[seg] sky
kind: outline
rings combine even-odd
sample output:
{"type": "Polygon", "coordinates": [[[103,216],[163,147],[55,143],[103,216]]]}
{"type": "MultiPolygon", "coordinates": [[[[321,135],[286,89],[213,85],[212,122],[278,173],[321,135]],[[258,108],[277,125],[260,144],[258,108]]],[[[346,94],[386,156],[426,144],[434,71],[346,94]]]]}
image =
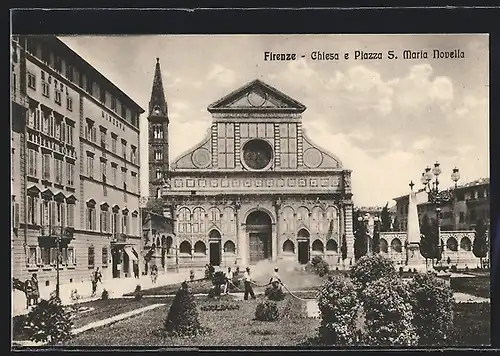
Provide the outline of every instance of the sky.
{"type": "MultiPolygon", "coordinates": [[[[119,87],[143,108],[147,109],[151,93],[156,57],[160,60],[170,120],[169,132],[171,161],[201,141],[213,121],[207,109],[210,104],[257,77],[307,106],[303,116],[303,128],[314,143],[338,156],[346,169],[352,169],[353,201],[359,206],[393,205],[392,198],[408,193],[411,179],[419,186],[421,172],[436,161],[440,161],[443,172],[441,179],[443,187],[451,185],[450,174],[455,165],[461,171],[461,183],[489,176],[489,40],[487,35],[272,35],[193,36],[179,35],[122,36],[82,36],[60,37],[66,44],[119,87]],[[388,60],[386,53],[391,49],[400,57],[401,50],[429,51],[429,59],[388,60]],[[344,60],[343,53],[356,51],[383,52],[384,58],[380,60],[344,60]],[[297,53],[298,61],[264,61],[264,51],[279,53],[297,53]],[[432,49],[447,51],[458,49],[464,53],[464,59],[432,59],[432,49]],[[340,61],[314,61],[309,57],[312,51],[339,52],[340,61]]],[[[141,144],[141,192],[148,192],[147,147],[141,144]]],[[[147,142],[147,117],[147,112],[140,118],[141,142],[147,142]]]]}

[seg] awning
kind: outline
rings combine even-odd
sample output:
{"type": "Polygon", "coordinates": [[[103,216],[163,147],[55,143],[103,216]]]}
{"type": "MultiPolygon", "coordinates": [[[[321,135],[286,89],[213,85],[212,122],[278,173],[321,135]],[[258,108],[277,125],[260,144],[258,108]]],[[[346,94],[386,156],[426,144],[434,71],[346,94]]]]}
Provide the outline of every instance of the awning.
{"type": "Polygon", "coordinates": [[[127,246],[123,248],[125,252],[128,256],[130,260],[134,261],[138,261],[138,257],[139,257],[136,251],[132,247],[128,246],[127,246]]]}

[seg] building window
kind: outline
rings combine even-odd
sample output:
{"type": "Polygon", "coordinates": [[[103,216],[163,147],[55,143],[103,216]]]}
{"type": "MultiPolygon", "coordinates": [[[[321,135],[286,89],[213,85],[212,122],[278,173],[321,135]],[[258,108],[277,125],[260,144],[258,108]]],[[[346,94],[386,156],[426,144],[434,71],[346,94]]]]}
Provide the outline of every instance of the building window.
{"type": "Polygon", "coordinates": [[[35,267],[38,265],[40,261],[39,262],[40,257],[38,249],[36,246],[29,246],[28,251],[27,262],[27,266],[34,267],[35,267]]]}
{"type": "Polygon", "coordinates": [[[61,73],[62,71],[62,61],[60,57],[56,56],[55,55],[54,68],[58,73],[61,73]]]}
{"type": "Polygon", "coordinates": [[[106,161],[102,160],[101,159],[100,166],[101,174],[103,182],[107,181],[106,180],[106,161]]]}
{"type": "Polygon", "coordinates": [[[87,120],[85,130],[85,138],[90,141],[95,143],[96,141],[96,128],[91,120],[87,120]]]}
{"type": "Polygon", "coordinates": [[[119,216],[117,211],[113,211],[112,219],[111,224],[112,233],[115,234],[119,233],[119,216]]]}
{"type": "Polygon", "coordinates": [[[88,266],[90,267],[94,267],[95,261],[95,253],[94,248],[95,247],[91,246],[89,247],[88,248],[88,266]]]}
{"type": "Polygon", "coordinates": [[[69,81],[73,82],[74,78],[74,73],[73,68],[70,64],[66,63],[66,77],[69,81]]]}
{"type": "Polygon", "coordinates": [[[121,116],[124,118],[126,118],[126,108],[124,104],[122,102],[121,107],[121,116]]]}
{"type": "Polygon", "coordinates": [[[50,154],[43,154],[42,165],[42,179],[46,180],[50,180],[51,178],[51,172],[50,161],[51,157],[50,154]]]}
{"type": "Polygon", "coordinates": [[[37,166],[38,156],[38,152],[33,149],[28,149],[28,175],[29,175],[33,177],[37,177],[37,166]]]}
{"type": "Polygon", "coordinates": [[[63,184],[63,161],[59,159],[55,158],[54,157],[55,167],[55,183],[59,184],[63,184]]]}
{"type": "Polygon", "coordinates": [[[111,109],[114,111],[118,110],[117,109],[117,102],[115,97],[113,96],[111,99],[111,109]]]}
{"type": "Polygon", "coordinates": [[[131,145],[131,161],[133,164],[137,164],[137,148],[135,146],[131,145]]]}
{"type": "Polygon", "coordinates": [[[66,136],[65,140],[67,144],[73,145],[73,126],[72,126],[68,124],[66,128],[66,136]]]}
{"type": "Polygon", "coordinates": [[[102,250],[102,264],[103,266],[107,266],[108,264],[108,251],[107,247],[103,247],[102,250]]]}
{"type": "Polygon", "coordinates": [[[45,97],[50,98],[50,87],[48,83],[42,80],[42,93],[45,97]]]}
{"type": "Polygon", "coordinates": [[[91,95],[93,94],[93,82],[89,77],[85,78],[87,79],[86,84],[86,92],[91,95]]]}
{"type": "Polygon", "coordinates": [[[107,205],[105,206],[101,206],[100,219],[100,231],[103,232],[108,232],[110,229],[110,217],[107,205]]]}
{"type": "Polygon", "coordinates": [[[75,183],[75,167],[73,163],[67,162],[66,163],[66,184],[71,187],[73,187],[75,183]]]}
{"type": "Polygon", "coordinates": [[[125,190],[126,188],[127,181],[126,168],[122,168],[121,173],[121,180],[123,184],[124,188],[125,190]]]}
{"type": "Polygon", "coordinates": [[[154,159],[158,161],[164,160],[163,159],[163,154],[161,150],[155,150],[154,153],[154,159]]]}
{"type": "Polygon", "coordinates": [[[66,99],[67,109],[67,110],[72,111],[73,111],[73,101],[71,96],[70,98],[69,94],[66,99]]]}
{"type": "Polygon", "coordinates": [[[161,169],[156,169],[156,179],[160,179],[162,178],[162,174],[161,169]]]}
{"type": "Polygon", "coordinates": [[[138,215],[137,211],[134,211],[132,214],[132,219],[131,224],[132,222],[131,231],[132,235],[137,236],[139,235],[138,220],[138,215]]]}
{"type": "Polygon", "coordinates": [[[123,233],[128,235],[129,233],[129,222],[128,211],[123,211],[122,214],[123,214],[122,219],[123,223],[123,227],[122,229],[123,233]]]}
{"type": "Polygon", "coordinates": [[[125,160],[127,157],[127,142],[124,140],[122,140],[122,155],[125,160]]]}
{"type": "Polygon", "coordinates": [[[28,224],[38,224],[38,212],[39,202],[38,197],[30,196],[27,197],[28,203],[28,212],[27,216],[28,224]]]}
{"type": "Polygon", "coordinates": [[[89,155],[88,157],[87,155],[87,176],[91,178],[93,178],[94,172],[94,157],[89,155]]]}
{"type": "Polygon", "coordinates": [[[61,105],[62,101],[62,92],[56,88],[55,91],[55,103],[59,105],[61,105]]]}
{"type": "Polygon", "coordinates": [[[101,129],[100,134],[100,143],[102,148],[106,148],[106,131],[101,129]]]}
{"type": "Polygon", "coordinates": [[[116,164],[112,164],[112,184],[116,185],[117,183],[117,168],[116,164]]]}
{"type": "Polygon", "coordinates": [[[34,90],[36,90],[36,75],[32,73],[28,72],[28,87],[34,90]]]}
{"type": "Polygon", "coordinates": [[[112,139],[112,152],[115,153],[116,153],[117,147],[117,137],[116,135],[112,133],[111,135],[112,139]]]}
{"type": "Polygon", "coordinates": [[[131,172],[131,178],[132,190],[134,193],[137,189],[137,173],[135,172],[131,172]]]}
{"type": "Polygon", "coordinates": [[[74,227],[74,211],[75,205],[71,203],[68,203],[67,208],[67,226],[72,227],[74,227]]]}
{"type": "Polygon", "coordinates": [[[162,125],[154,125],[153,128],[153,138],[156,139],[163,139],[163,129],[162,125]]]}
{"type": "Polygon", "coordinates": [[[95,204],[96,203],[91,202],[87,203],[87,219],[86,226],[87,230],[93,230],[95,231],[97,226],[96,221],[96,213],[95,204]]]}
{"type": "Polygon", "coordinates": [[[104,88],[102,86],[100,89],[100,94],[99,98],[101,103],[105,103],[106,101],[106,92],[104,88]]]}

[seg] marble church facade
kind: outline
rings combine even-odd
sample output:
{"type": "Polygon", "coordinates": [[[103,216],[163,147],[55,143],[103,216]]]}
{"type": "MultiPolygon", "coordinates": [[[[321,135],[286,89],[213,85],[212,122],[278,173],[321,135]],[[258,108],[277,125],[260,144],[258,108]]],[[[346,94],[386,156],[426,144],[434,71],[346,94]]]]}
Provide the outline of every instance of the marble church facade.
{"type": "MultiPolygon", "coordinates": [[[[347,246],[347,261],[353,256],[351,171],[343,167],[339,158],[314,144],[302,128],[302,116],[307,107],[260,80],[254,80],[207,107],[212,116],[212,124],[204,139],[187,152],[181,155],[161,171],[157,171],[150,185],[151,195],[161,196],[174,219],[174,225],[176,260],[179,266],[201,266],[210,262],[215,265],[226,266],[238,265],[242,267],[266,260],[274,261],[288,259],[304,264],[316,255],[322,256],[333,265],[341,263],[342,238],[347,246]]],[[[157,99],[156,116],[167,116],[166,103],[157,99]]]]}

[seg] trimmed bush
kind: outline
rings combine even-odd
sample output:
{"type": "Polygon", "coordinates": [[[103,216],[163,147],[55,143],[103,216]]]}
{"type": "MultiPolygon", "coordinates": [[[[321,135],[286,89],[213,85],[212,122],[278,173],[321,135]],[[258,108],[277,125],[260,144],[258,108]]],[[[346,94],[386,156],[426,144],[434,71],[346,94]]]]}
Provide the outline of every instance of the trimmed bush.
{"type": "Polygon", "coordinates": [[[454,301],[452,289],[442,280],[429,273],[427,274],[418,274],[413,277],[409,284],[410,299],[413,309],[414,318],[413,324],[419,337],[419,345],[438,345],[444,342],[449,337],[450,331],[453,326],[453,309],[454,301]]]}
{"type": "Polygon", "coordinates": [[[319,328],[319,332],[322,342],[331,345],[351,345],[355,343],[357,330],[356,327],[358,316],[359,303],[355,286],[350,279],[340,276],[332,276],[331,281],[324,284],[317,298],[321,316],[321,324],[319,328]]]}
{"type": "Polygon", "coordinates": [[[285,294],[281,288],[275,288],[272,286],[268,286],[265,291],[265,295],[269,300],[274,301],[281,301],[285,299],[285,294]]]}
{"type": "Polygon", "coordinates": [[[72,326],[71,315],[62,305],[60,299],[56,297],[52,297],[48,300],[41,300],[39,304],[34,307],[27,316],[25,326],[26,334],[31,341],[40,342],[47,342],[50,344],[55,344],[70,339],[72,336],[71,332],[72,326]]]}
{"type": "Polygon", "coordinates": [[[361,292],[365,321],[364,319],[365,329],[364,327],[363,343],[371,346],[410,346],[418,344],[418,336],[412,324],[413,317],[412,306],[409,301],[410,295],[405,284],[402,280],[394,278],[381,278],[367,284],[361,292]]]}
{"type": "Polygon", "coordinates": [[[327,262],[323,260],[324,259],[320,256],[316,256],[311,259],[311,261],[307,263],[305,269],[307,272],[314,273],[322,277],[329,274],[329,266],[327,262]]]}
{"type": "Polygon", "coordinates": [[[108,300],[109,298],[109,293],[105,288],[102,292],[101,297],[102,300],[108,300]]]}
{"type": "Polygon", "coordinates": [[[188,286],[187,282],[183,282],[176,294],[168,313],[164,326],[165,331],[169,334],[183,336],[192,336],[201,334],[203,330],[199,321],[198,314],[196,307],[195,299],[191,291],[188,286]]]}
{"type": "Polygon", "coordinates": [[[349,274],[358,288],[362,289],[369,283],[382,278],[394,278],[398,275],[395,270],[394,263],[389,259],[379,254],[368,256],[364,256],[359,259],[355,265],[350,268],[349,274]]]}
{"type": "Polygon", "coordinates": [[[205,311],[216,311],[235,310],[239,310],[240,308],[241,307],[237,304],[214,304],[210,305],[201,306],[200,309],[200,310],[205,311]]]}
{"type": "Polygon", "coordinates": [[[259,303],[256,308],[255,315],[256,320],[263,321],[275,321],[279,319],[279,311],[276,303],[271,301],[265,301],[267,302],[259,303]]]}

